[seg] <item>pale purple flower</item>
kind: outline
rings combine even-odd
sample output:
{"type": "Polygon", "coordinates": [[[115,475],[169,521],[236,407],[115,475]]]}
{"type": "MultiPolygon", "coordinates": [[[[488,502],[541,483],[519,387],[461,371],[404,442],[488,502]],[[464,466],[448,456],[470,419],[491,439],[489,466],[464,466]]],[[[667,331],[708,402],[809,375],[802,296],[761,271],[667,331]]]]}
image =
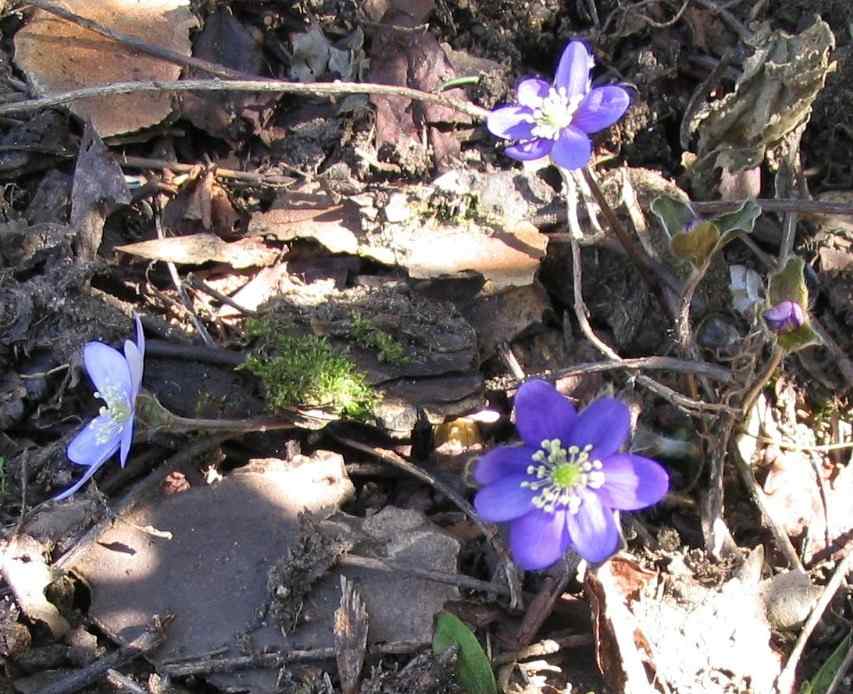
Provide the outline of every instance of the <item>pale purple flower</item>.
{"type": "Polygon", "coordinates": [[[781,302],[764,312],[763,317],[769,329],[774,332],[782,334],[791,332],[802,326],[806,319],[803,309],[798,303],[788,300],[781,302]]]}
{"type": "Polygon", "coordinates": [[[630,416],[627,406],[619,400],[607,397],[596,400],[580,413],[551,385],[541,380],[531,380],[522,385],[515,398],[516,423],[523,445],[498,447],[482,457],[475,466],[474,477],[483,486],[473,501],[481,519],[491,522],[508,522],[510,546],[514,560],[523,569],[536,570],[551,566],[571,549],[593,564],[604,561],[619,548],[620,534],[614,510],[636,510],[655,504],[667,493],[669,481],[668,474],[658,462],[630,453],[618,452],[630,431],[630,416]]]}
{"type": "Polygon", "coordinates": [[[591,157],[592,145],[588,135],[609,127],[623,115],[631,101],[625,88],[614,85],[592,88],[589,75],[593,65],[593,58],[583,43],[573,40],[566,47],[561,57],[553,85],[536,78],[523,79],[517,90],[517,105],[500,107],[490,113],[487,119],[487,127],[496,136],[517,142],[503,150],[509,157],[519,160],[533,160],[549,155],[554,163],[563,169],[572,170],[584,167],[591,157]]]}
{"type": "Polygon", "coordinates": [[[141,386],[145,347],[144,335],[140,319],[136,316],[137,343],[127,340],[124,344],[124,355],[112,347],[99,342],[88,342],[84,348],[84,365],[96,389],[95,396],[104,400],[105,404],[100,410],[99,416],[92,420],[70,443],[67,450],[68,458],[73,462],[88,468],[80,479],[71,487],[54,498],[58,500],[66,498],[82,487],[115,452],[119,450],[121,466],[125,465],[132,442],[136,401],[141,386]]]}

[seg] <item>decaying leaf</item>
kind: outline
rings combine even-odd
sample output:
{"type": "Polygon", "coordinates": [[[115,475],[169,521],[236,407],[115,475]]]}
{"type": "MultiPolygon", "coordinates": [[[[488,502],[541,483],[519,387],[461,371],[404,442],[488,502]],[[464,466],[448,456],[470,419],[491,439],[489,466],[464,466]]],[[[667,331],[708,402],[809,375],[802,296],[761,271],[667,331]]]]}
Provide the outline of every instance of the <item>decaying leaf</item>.
{"type": "Polygon", "coordinates": [[[732,92],[720,100],[708,104],[695,117],[690,129],[699,133],[697,162],[691,173],[698,186],[709,189],[714,169],[721,168],[733,173],[757,166],[763,162],[766,149],[773,146],[809,119],[813,102],[835,64],[830,61],[830,53],[835,46],[835,38],[828,24],[819,18],[813,25],[798,35],[792,35],[780,30],[772,31],[767,27],[755,33],[747,42],[755,51],[745,62],[743,73],[732,92]]]}
{"type": "Polygon", "coordinates": [[[146,241],[116,247],[116,250],[151,260],[167,261],[182,264],[201,264],[212,261],[226,263],[237,269],[251,267],[272,265],[278,257],[278,252],[255,239],[245,239],[229,243],[212,234],[197,234],[146,241]]]}
{"type": "MultiPolygon", "coordinates": [[[[76,89],[132,80],[177,80],[182,67],[144,54],[38,9],[25,27],[15,35],[15,61],[28,77],[36,92],[43,95],[52,95],[76,89]]],[[[144,39],[148,43],[190,55],[189,31],[198,25],[187,0],[102,0],[96,3],[85,0],[64,0],[63,5],[66,9],[120,32],[144,39]]],[[[172,112],[172,96],[165,93],[142,93],[103,97],[74,102],[69,108],[80,118],[91,121],[101,137],[133,131],[159,123],[172,112]]]]}

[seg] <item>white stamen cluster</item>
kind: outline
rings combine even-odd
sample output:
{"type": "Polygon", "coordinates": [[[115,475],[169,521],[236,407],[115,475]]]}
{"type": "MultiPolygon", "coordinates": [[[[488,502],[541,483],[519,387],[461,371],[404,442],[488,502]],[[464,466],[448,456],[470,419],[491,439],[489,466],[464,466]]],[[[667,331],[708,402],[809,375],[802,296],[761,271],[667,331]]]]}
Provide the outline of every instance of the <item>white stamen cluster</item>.
{"type": "Polygon", "coordinates": [[[606,481],[601,461],[589,458],[592,445],[587,445],[582,449],[575,445],[564,448],[559,439],[546,439],[541,442],[541,449],[532,454],[532,460],[539,464],[527,466],[526,473],[537,479],[522,481],[521,487],[540,492],[532,499],[533,505],[551,514],[559,507],[567,507],[570,513],[576,514],[583,502],[578,490],[588,487],[595,489],[602,487],[606,481]]]}
{"type": "Polygon", "coordinates": [[[551,87],[548,93],[534,110],[533,115],[534,126],[531,131],[534,137],[548,139],[557,139],[561,130],[570,125],[578,108],[584,97],[580,95],[569,96],[566,87],[551,87]]]}
{"type": "Polygon", "coordinates": [[[95,392],[95,397],[103,399],[107,405],[100,407],[100,415],[107,419],[95,420],[94,427],[96,443],[100,445],[105,444],[123,429],[123,425],[131,416],[132,410],[126,394],[119,386],[110,382],[103,388],[103,392],[95,392]]]}

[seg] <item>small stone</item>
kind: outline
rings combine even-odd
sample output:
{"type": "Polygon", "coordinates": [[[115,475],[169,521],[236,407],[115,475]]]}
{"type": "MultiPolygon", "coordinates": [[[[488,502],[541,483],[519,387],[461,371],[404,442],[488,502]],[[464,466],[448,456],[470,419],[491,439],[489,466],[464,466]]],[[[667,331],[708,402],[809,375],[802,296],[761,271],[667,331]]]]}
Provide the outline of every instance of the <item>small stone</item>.
{"type": "Polygon", "coordinates": [[[401,223],[408,219],[411,215],[412,211],[408,204],[406,197],[403,193],[395,193],[390,196],[387,204],[384,209],[385,219],[391,223],[401,223]]]}

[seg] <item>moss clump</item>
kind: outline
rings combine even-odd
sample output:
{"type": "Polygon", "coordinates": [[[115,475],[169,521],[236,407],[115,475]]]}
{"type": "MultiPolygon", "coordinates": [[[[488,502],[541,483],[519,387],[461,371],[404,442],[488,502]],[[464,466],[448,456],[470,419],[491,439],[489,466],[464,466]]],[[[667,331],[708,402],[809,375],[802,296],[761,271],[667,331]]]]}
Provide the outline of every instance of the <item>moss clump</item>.
{"type": "Polygon", "coordinates": [[[359,312],[353,312],[351,333],[354,340],[363,348],[377,351],[377,357],[380,362],[398,365],[407,364],[410,360],[403,345],[389,334],[377,328],[372,321],[363,317],[359,312]]]}
{"type": "Polygon", "coordinates": [[[266,400],[272,410],[281,411],[290,407],[305,405],[319,407],[356,419],[368,419],[371,415],[377,398],[363,375],[351,360],[335,351],[324,338],[313,336],[295,336],[282,332],[274,321],[251,319],[246,325],[248,336],[259,339],[258,345],[242,367],[259,377],[263,382],[266,400]]]}

